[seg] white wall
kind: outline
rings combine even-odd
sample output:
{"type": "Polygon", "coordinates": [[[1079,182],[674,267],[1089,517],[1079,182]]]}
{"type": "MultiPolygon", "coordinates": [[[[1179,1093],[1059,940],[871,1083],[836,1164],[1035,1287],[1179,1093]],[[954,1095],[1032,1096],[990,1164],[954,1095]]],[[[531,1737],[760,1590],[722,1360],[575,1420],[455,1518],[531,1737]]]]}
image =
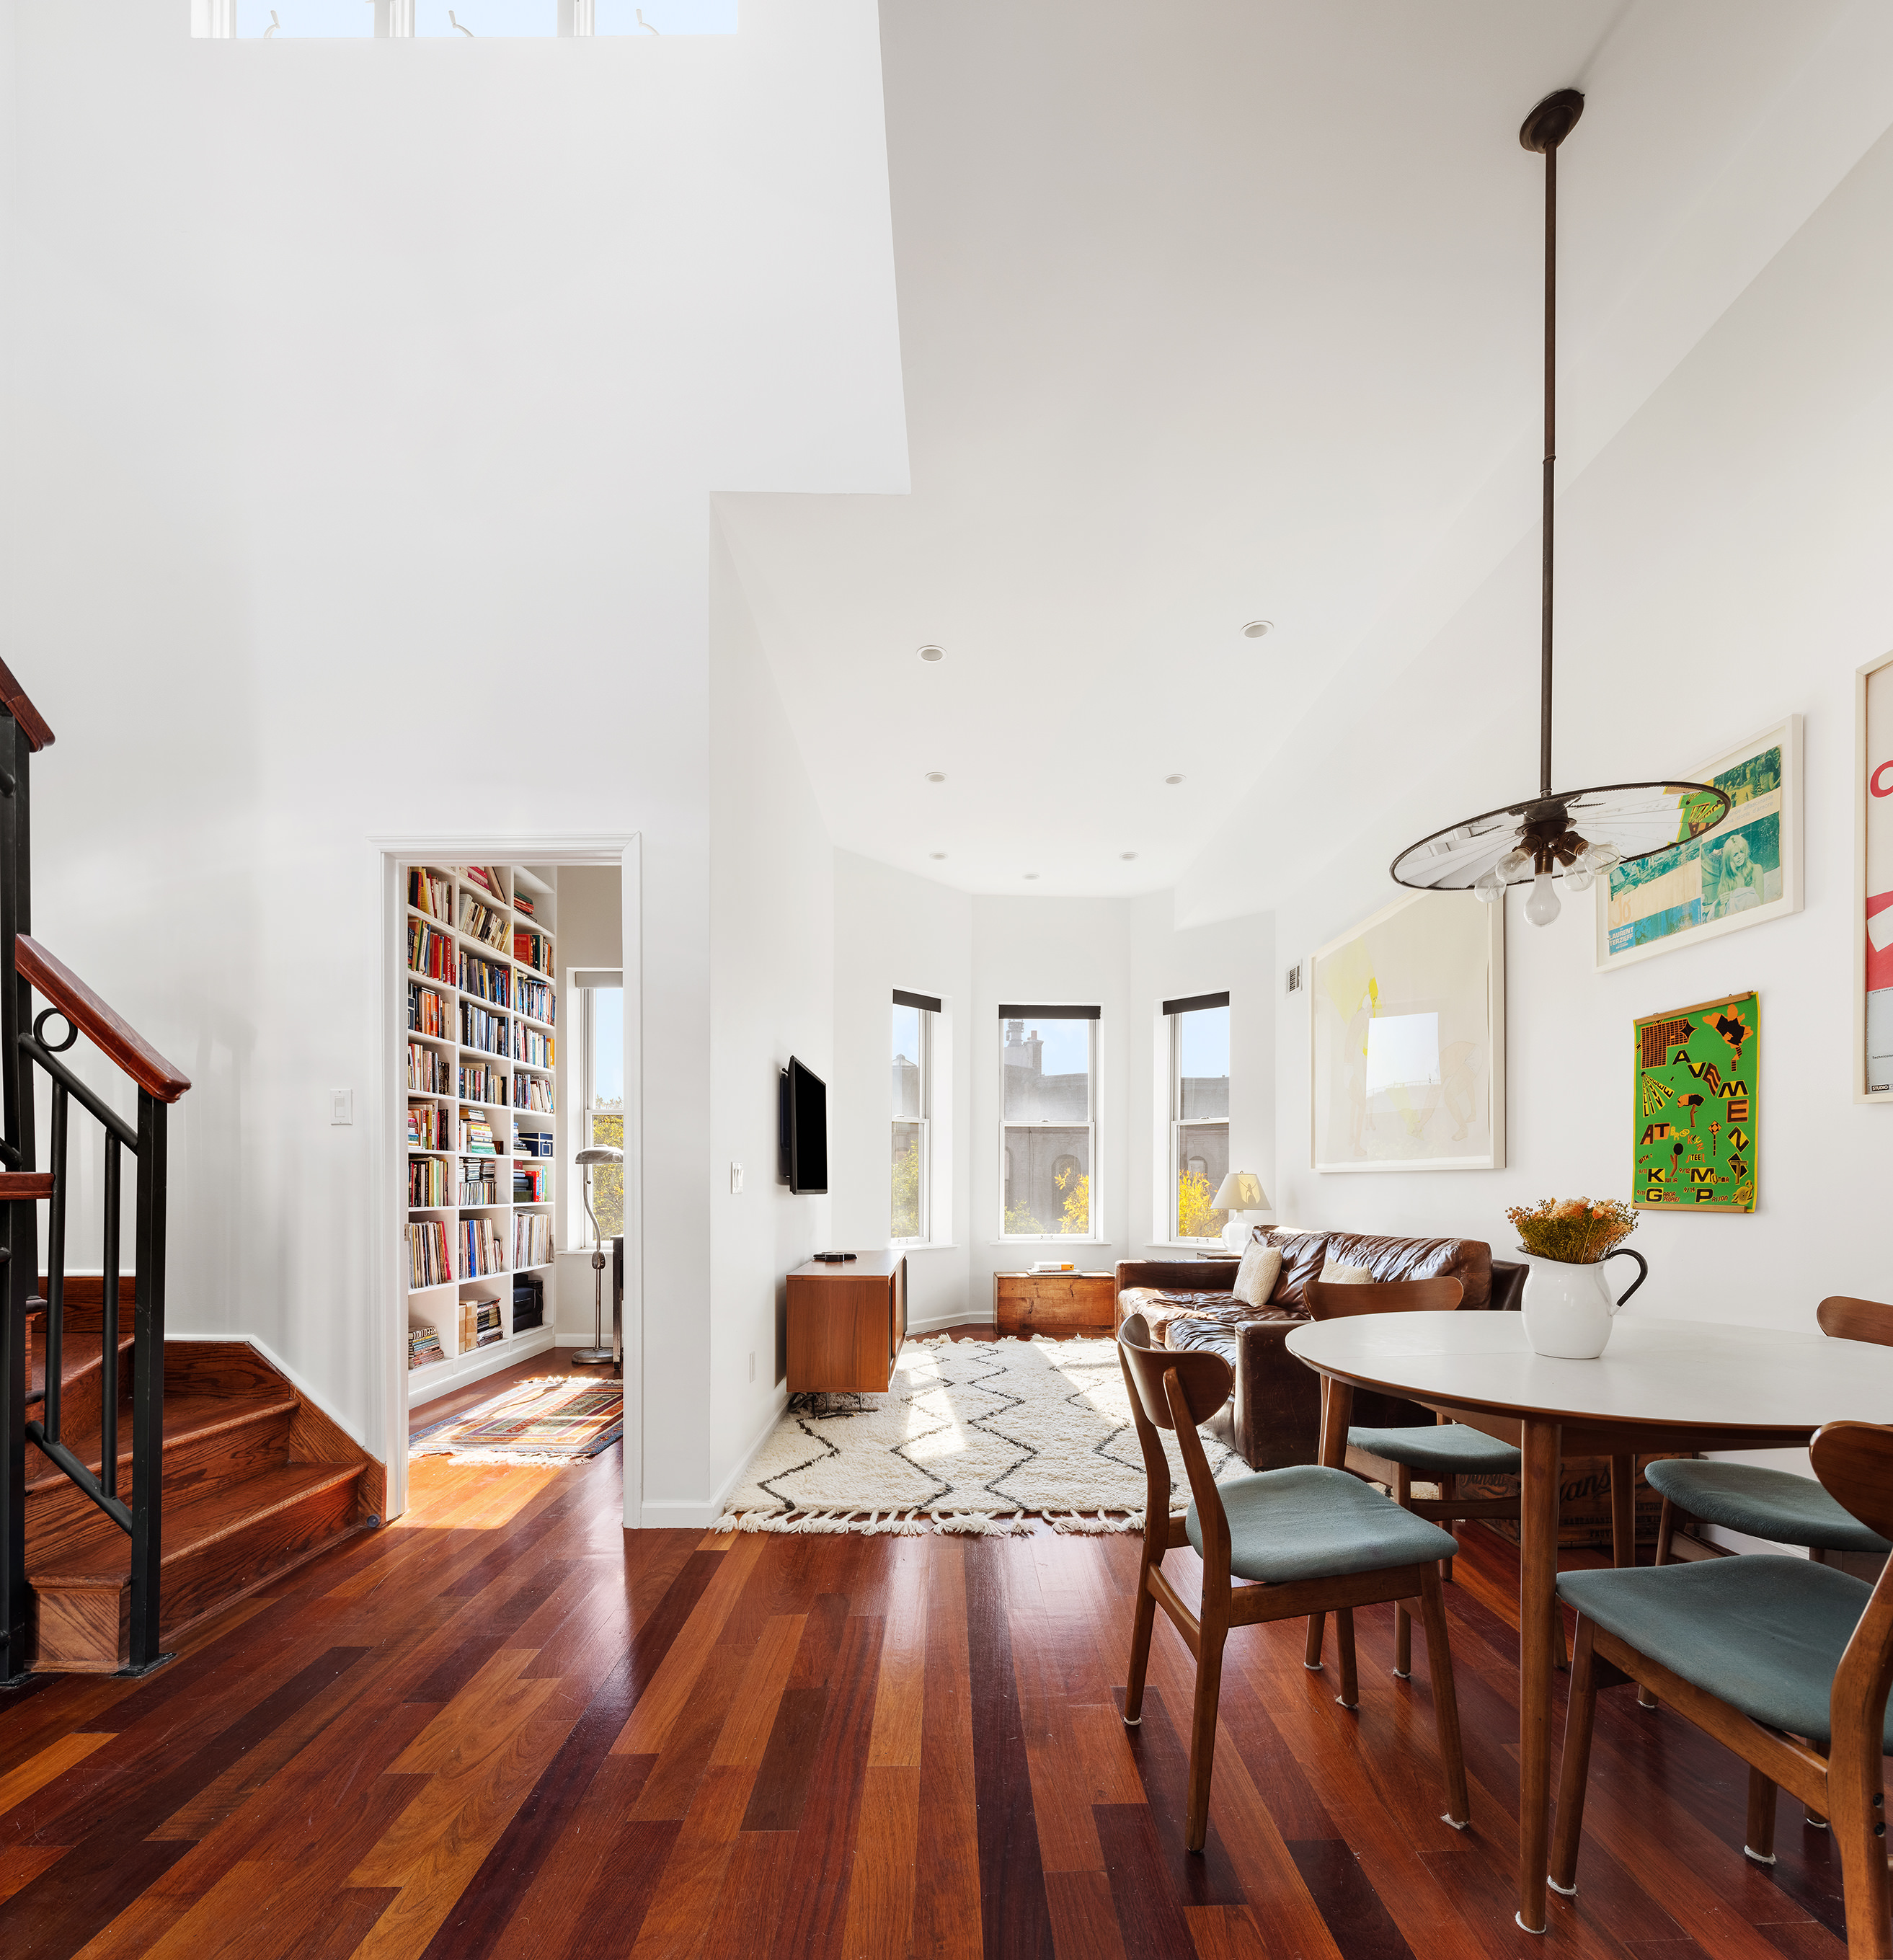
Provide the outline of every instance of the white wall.
{"type": "MultiPolygon", "coordinates": [[[[794,1195],[778,1177],[778,1077],[794,1055],[826,1081],[834,1076],[835,879],[832,848],[720,525],[712,533],[711,578],[711,1308],[705,1357],[711,1389],[706,1488],[719,1497],[786,1402],[785,1274],[830,1241],[830,1198],[794,1195]],[[743,1165],[743,1190],[732,1192],[731,1165],[743,1165]]],[[[696,1522],[683,1507],[674,1521],[696,1522]]]]}
{"type": "MultiPolygon", "coordinates": [[[[1308,1170],[1307,1017],[1284,1011],[1277,1025],[1279,1208],[1305,1225],[1465,1233],[1506,1246],[1506,1205],[1549,1195],[1629,1195],[1632,1019],[1752,987],[1761,993],[1757,1148],[1760,1208],[1754,1216],[1643,1214],[1633,1242],[1650,1262],[1650,1280],[1627,1312],[1809,1328],[1825,1294],[1893,1297],[1884,1232],[1893,1112],[1852,1102],[1853,669],[1893,644],[1893,379],[1885,326],[1893,311],[1893,139],[1883,139],[1561,501],[1557,779],[1574,784],[1682,773],[1791,711],[1806,716],[1806,908],[1800,915],[1601,975],[1593,969],[1592,902],[1570,898],[1553,926],[1533,929],[1512,899],[1508,967],[1508,1167],[1501,1172],[1316,1176],[1308,1170]]],[[[1286,965],[1387,900],[1386,864],[1398,847],[1466,813],[1506,801],[1535,781],[1536,539],[1522,547],[1431,648],[1409,689],[1358,713],[1405,721],[1411,765],[1397,792],[1379,795],[1345,772],[1364,731],[1347,724],[1331,729],[1337,797],[1314,818],[1344,841],[1330,863],[1303,862],[1279,910],[1277,964],[1286,965]]]]}
{"type": "Polygon", "coordinates": [[[895,988],[940,998],[943,1006],[936,1032],[933,1128],[934,1243],[908,1251],[909,1325],[921,1332],[977,1317],[990,1309],[990,1297],[969,1302],[969,1055],[978,1045],[972,1011],[972,901],[966,895],[847,851],[835,852],[835,1069],[830,1089],[830,1160],[835,1245],[861,1249],[886,1245],[889,1230],[891,995],[895,988]]]}
{"type": "Polygon", "coordinates": [[[642,838],[647,1335],[646,1492],[657,1501],[705,1503],[711,1495],[710,1249],[722,1134],[713,1135],[708,497],[716,488],[899,492],[905,479],[875,9],[868,0],[756,0],[736,37],[568,42],[193,43],[185,8],[22,0],[8,161],[2,605],[5,656],[60,736],[37,771],[37,926],[44,939],[194,1078],[173,1131],[170,1302],[177,1327],[259,1334],[372,1446],[383,1449],[371,1303],[393,1252],[371,1246],[371,1102],[382,1003],[376,834],[636,833],[642,838]],[[357,1125],[329,1126],[328,1090],[357,1087],[357,1125]],[[583,679],[581,711],[560,719],[567,676],[583,679]]]}

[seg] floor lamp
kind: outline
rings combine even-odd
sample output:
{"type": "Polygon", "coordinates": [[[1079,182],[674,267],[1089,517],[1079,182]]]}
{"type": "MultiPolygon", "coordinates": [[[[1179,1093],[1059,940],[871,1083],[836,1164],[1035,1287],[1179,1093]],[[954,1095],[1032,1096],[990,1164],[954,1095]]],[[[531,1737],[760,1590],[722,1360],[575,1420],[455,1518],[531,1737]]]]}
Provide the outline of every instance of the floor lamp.
{"type": "Polygon", "coordinates": [[[603,1278],[606,1261],[602,1245],[602,1236],[592,1203],[592,1178],[595,1166],[607,1164],[622,1164],[622,1150],[611,1146],[590,1146],[577,1151],[574,1162],[584,1172],[586,1208],[595,1239],[590,1260],[594,1277],[594,1344],[590,1348],[576,1350],[573,1358],[577,1363],[597,1364],[612,1360],[613,1350],[602,1342],[602,1300],[603,1278]]]}

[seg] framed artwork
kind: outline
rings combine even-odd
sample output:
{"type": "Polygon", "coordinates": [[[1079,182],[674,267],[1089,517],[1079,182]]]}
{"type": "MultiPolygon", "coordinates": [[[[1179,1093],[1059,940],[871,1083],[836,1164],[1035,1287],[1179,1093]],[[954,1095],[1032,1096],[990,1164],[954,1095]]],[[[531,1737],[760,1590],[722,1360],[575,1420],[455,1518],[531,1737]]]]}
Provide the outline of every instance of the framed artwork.
{"type": "Polygon", "coordinates": [[[1310,987],[1311,1167],[1319,1172],[1491,1169],[1504,1166],[1504,905],[1485,905],[1465,894],[1414,892],[1404,896],[1315,953],[1310,987]]]}
{"type": "Polygon", "coordinates": [[[1893,1101],[1893,654],[1857,669],[1856,696],[1856,782],[1854,994],[1854,1099],[1863,1102],[1893,1101]]]}
{"type": "Polygon", "coordinates": [[[1596,888],[1596,967],[1605,971],[1797,912],[1802,908],[1802,717],[1792,715],[1700,767],[1691,778],[1724,790],[1732,805],[1719,824],[1692,833],[1685,805],[1683,834],[1674,846],[1613,870],[1596,888]]]}
{"type": "Polygon", "coordinates": [[[1758,997],[1751,991],[1634,1021],[1634,1203],[1637,1208],[1749,1213],[1756,1210],[1756,1147],[1759,1045],[1758,997]]]}

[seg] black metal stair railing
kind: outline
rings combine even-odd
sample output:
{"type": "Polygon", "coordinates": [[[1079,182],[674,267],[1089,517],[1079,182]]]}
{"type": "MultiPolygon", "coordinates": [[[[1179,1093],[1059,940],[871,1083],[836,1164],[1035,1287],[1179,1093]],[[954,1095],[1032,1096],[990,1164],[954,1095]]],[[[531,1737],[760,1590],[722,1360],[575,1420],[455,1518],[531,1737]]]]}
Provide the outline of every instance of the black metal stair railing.
{"type": "Polygon", "coordinates": [[[30,755],[52,737],[2,664],[0,667],[0,1090],[5,1131],[0,1149],[0,1688],[28,1678],[33,1637],[25,1545],[27,1445],[58,1468],[130,1539],[129,1672],[141,1673],[161,1662],[162,1462],[167,1112],[189,1083],[30,935],[28,771],[30,755]],[[65,1440],[62,1405],[72,1104],[75,1102],[103,1129],[99,1458],[95,1472],[65,1440]],[[135,1159],[130,1500],[120,1490],[119,1455],[121,1227],[125,1152],[135,1159]],[[138,1085],[137,1122],[129,1122],[61,1060],[81,1032],[138,1085]],[[48,1079],[50,1105],[49,1166],[36,1169],[34,1068],[48,1079]],[[43,1316],[42,1386],[32,1386],[26,1349],[27,1321],[36,1310],[43,1316]],[[38,1205],[49,1211],[44,1297],[38,1295],[38,1205]],[[27,1026],[35,988],[49,1003],[27,1026]],[[48,1022],[64,1023],[63,1039],[48,1040],[48,1022]]]}

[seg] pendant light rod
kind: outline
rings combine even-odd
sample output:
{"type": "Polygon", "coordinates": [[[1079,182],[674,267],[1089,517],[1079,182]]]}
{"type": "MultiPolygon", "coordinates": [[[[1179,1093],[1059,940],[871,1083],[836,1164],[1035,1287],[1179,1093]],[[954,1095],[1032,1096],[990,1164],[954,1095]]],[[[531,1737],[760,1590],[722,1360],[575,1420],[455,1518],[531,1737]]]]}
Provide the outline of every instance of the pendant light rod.
{"type": "Polygon", "coordinates": [[[1555,418],[1557,285],[1557,161],[1558,148],[1583,114],[1583,96],[1573,88],[1556,91],[1535,107],[1520,129],[1520,142],[1527,149],[1541,151],[1545,158],[1544,284],[1544,451],[1542,463],[1540,794],[1547,799],[1552,795],[1552,728],[1554,647],[1554,511],[1556,451],[1555,418]]]}

